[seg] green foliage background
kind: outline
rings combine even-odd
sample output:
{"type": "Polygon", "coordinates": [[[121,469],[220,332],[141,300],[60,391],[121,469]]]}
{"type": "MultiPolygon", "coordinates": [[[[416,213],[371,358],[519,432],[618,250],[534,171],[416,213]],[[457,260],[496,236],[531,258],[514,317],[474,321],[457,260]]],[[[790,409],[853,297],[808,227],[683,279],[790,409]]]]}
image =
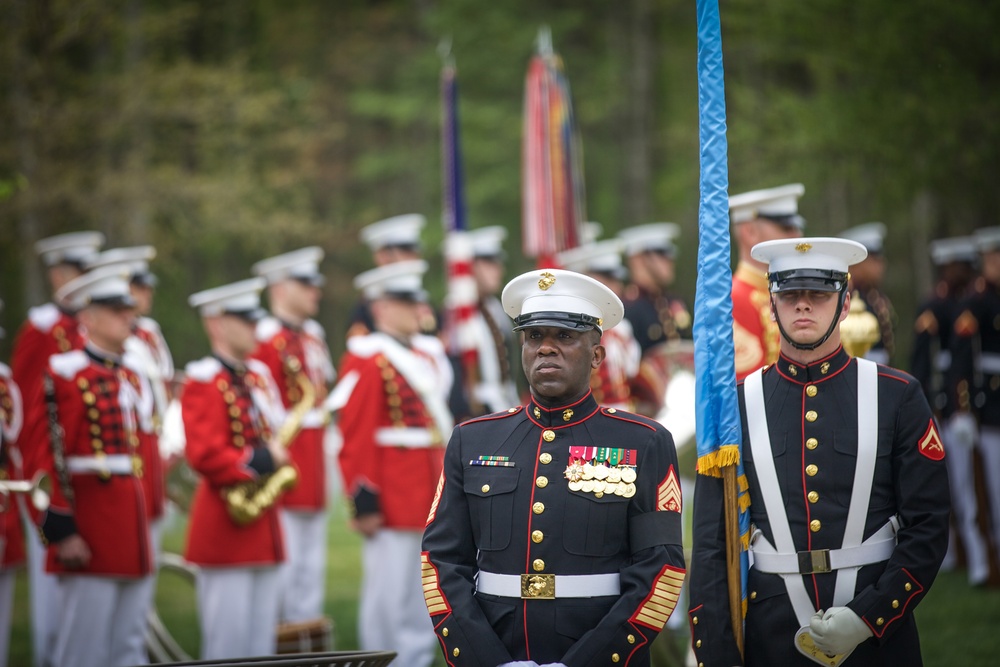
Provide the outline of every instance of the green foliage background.
{"type": "MultiPolygon", "coordinates": [[[[194,291],[247,276],[251,262],[281,251],[315,243],[326,249],[329,284],[322,313],[336,355],[342,347],[343,319],[354,299],[350,278],[371,265],[356,236],[360,227],[382,217],[415,210],[429,216],[425,242],[433,268],[431,291],[441,295],[438,45],[447,40],[459,67],[461,125],[470,225],[504,224],[510,228],[511,274],[530,265],[520,254],[520,149],[524,75],[539,26],[548,25],[569,77],[584,145],[588,215],[610,234],[629,224],[671,219],[683,227],[677,291],[693,299],[698,199],[698,157],[695,6],[694,0],[512,0],[490,4],[471,0],[216,0],[0,0],[0,287],[3,360],[27,307],[45,301],[47,288],[30,244],[40,237],[88,227],[106,232],[110,246],[152,242],[161,283],[155,311],[180,364],[204,353],[207,346],[185,298],[194,291]]],[[[953,1],[724,0],[721,4],[727,85],[731,192],[800,181],[807,186],[801,205],[812,235],[827,235],[868,220],[883,220],[890,227],[888,290],[899,312],[903,365],[915,303],[930,286],[927,240],[996,223],[1000,96],[1000,4],[983,0],[953,1]]]]}

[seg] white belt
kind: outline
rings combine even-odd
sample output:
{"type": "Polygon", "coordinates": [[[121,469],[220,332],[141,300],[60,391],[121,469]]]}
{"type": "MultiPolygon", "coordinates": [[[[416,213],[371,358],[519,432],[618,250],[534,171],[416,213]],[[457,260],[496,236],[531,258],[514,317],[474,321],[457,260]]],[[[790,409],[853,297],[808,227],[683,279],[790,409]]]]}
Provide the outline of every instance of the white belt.
{"type": "Polygon", "coordinates": [[[895,516],[878,531],[858,546],[827,550],[816,550],[793,553],[777,553],[775,549],[758,530],[751,539],[751,548],[754,568],[762,572],[777,574],[805,574],[823,573],[882,562],[890,558],[896,545],[895,534],[898,524],[895,516]]]}
{"type": "Polygon", "coordinates": [[[935,361],[936,361],[936,370],[941,371],[946,371],[950,368],[951,362],[951,355],[950,350],[942,350],[937,353],[935,361]]]}
{"type": "Polygon", "coordinates": [[[132,456],[124,454],[113,454],[102,456],[70,456],[66,458],[67,469],[70,473],[85,474],[122,475],[131,475],[134,470],[132,456]]]}
{"type": "Polygon", "coordinates": [[[375,435],[375,443],[381,446],[395,446],[411,448],[426,448],[439,446],[443,444],[439,435],[430,429],[422,428],[401,428],[389,427],[377,429],[375,435]]]}
{"type": "Polygon", "coordinates": [[[312,428],[320,428],[325,427],[328,421],[328,413],[324,410],[313,408],[306,413],[301,424],[301,428],[305,429],[312,428]]]}
{"type": "Polygon", "coordinates": [[[994,353],[982,353],[979,358],[979,363],[980,371],[985,373],[1000,374],[1000,354],[994,353]]]}
{"type": "Polygon", "coordinates": [[[616,573],[584,575],[527,574],[519,575],[497,574],[479,570],[476,583],[477,592],[497,596],[530,599],[582,598],[620,595],[620,575],[616,573]]]}

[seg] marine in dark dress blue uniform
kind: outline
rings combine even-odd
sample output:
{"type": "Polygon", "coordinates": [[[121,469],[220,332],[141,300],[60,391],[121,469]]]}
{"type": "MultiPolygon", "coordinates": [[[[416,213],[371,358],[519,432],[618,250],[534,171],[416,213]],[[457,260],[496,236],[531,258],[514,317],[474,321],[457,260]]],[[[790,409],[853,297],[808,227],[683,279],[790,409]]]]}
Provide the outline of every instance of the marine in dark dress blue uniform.
{"type": "Polygon", "coordinates": [[[819,665],[826,654],[848,655],[845,665],[920,665],[921,657],[913,611],[933,582],[947,547],[949,498],[944,449],[920,383],[896,369],[849,357],[841,345],[838,323],[848,314],[847,267],[865,255],[863,246],[849,240],[803,238],[762,243],[753,248],[755,257],[770,264],[772,307],[781,331],[781,353],[776,363],[750,376],[738,387],[743,428],[743,455],[750,498],[752,565],[748,575],[744,660],[739,653],[729,619],[721,479],[699,475],[695,488],[690,610],[693,646],[699,665],[816,665],[795,647],[799,631],[818,649],[819,665]],[[770,450],[766,461],[755,460],[750,422],[767,424],[762,446],[770,450]],[[764,551],[773,544],[792,566],[784,568],[765,565],[764,551]],[[858,567],[856,581],[835,597],[837,578],[850,579],[850,569],[838,565],[853,559],[858,567]],[[859,427],[859,411],[877,425],[877,433],[859,427]],[[844,538],[854,525],[866,548],[844,538]],[[780,533],[789,534],[793,548],[786,552],[780,549],[780,533]],[[865,467],[871,475],[870,493],[855,490],[862,487],[865,467]],[[761,481],[769,468],[778,483],[768,486],[761,481]],[[796,585],[803,593],[798,611],[793,601],[796,585]],[[872,466],[857,466],[867,450],[872,466]],[[765,497],[777,498],[778,511],[765,497]],[[747,407],[763,404],[762,413],[747,407]],[[851,512],[852,497],[859,505],[851,512]]]}
{"type": "Polygon", "coordinates": [[[422,560],[425,600],[448,665],[496,666],[501,665],[649,665],[649,646],[674,609],[685,572],[681,535],[681,501],[676,454],[671,434],[658,423],[634,414],[597,405],[589,389],[590,372],[604,360],[599,333],[620,321],[623,311],[620,300],[600,282],[573,272],[552,269],[532,271],[509,282],[501,300],[522,333],[522,362],[532,391],[529,404],[464,423],[455,429],[446,453],[444,471],[424,535],[422,560]]]}

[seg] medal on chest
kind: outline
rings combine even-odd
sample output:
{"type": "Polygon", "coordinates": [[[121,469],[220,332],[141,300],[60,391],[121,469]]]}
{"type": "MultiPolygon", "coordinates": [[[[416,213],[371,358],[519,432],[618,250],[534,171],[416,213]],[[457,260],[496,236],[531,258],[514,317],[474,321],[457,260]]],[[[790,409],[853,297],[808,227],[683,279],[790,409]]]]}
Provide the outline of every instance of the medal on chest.
{"type": "Polygon", "coordinates": [[[602,447],[569,447],[569,463],[564,473],[570,491],[580,493],[592,493],[598,498],[611,494],[629,498],[635,495],[636,488],[634,483],[637,477],[637,451],[633,449],[602,447]]]}

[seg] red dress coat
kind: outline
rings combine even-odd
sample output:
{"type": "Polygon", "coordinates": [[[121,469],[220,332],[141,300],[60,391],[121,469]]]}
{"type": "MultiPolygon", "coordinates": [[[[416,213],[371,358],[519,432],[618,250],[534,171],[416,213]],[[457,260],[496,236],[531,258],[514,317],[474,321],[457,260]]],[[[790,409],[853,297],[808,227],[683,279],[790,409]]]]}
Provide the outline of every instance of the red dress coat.
{"type": "MultiPolygon", "coordinates": [[[[11,360],[12,377],[18,386],[24,399],[26,415],[33,410],[32,404],[42,396],[41,384],[44,370],[50,357],[57,354],[83,348],[83,340],[76,318],[60,309],[53,303],[49,303],[29,309],[28,317],[16,335],[13,345],[11,360]]],[[[38,438],[22,438],[20,445],[25,474],[31,476],[38,467],[37,458],[39,443],[38,438]]]]}
{"type": "Polygon", "coordinates": [[[290,363],[293,358],[306,373],[314,388],[316,408],[307,413],[300,431],[290,444],[290,456],[299,473],[298,483],[281,497],[282,506],[293,510],[320,511],[326,508],[326,460],[324,447],[326,412],[320,408],[326,396],[328,384],[333,380],[333,368],[322,327],[310,320],[300,329],[291,327],[274,317],[268,317],[258,322],[257,333],[259,345],[253,356],[267,366],[278,387],[283,406],[289,410],[301,399],[301,391],[296,373],[290,363]]]}
{"type": "Polygon", "coordinates": [[[190,467],[201,476],[192,501],[185,556],[188,561],[203,566],[271,565],[284,561],[284,548],[276,507],[265,510],[259,518],[246,525],[237,524],[230,516],[222,493],[225,488],[238,483],[255,480],[275,469],[265,445],[280,417],[276,389],[267,368],[251,360],[243,370],[230,367],[213,357],[207,357],[186,366],[186,380],[180,401],[186,437],[185,455],[190,467]]]}
{"type": "Polygon", "coordinates": [[[36,431],[42,444],[42,469],[51,476],[53,488],[50,505],[42,517],[42,532],[50,544],[46,570],[52,573],[114,576],[132,578],[143,577],[153,572],[147,511],[141,482],[137,474],[138,444],[137,427],[141,420],[150,416],[141,414],[140,378],[116,357],[108,357],[90,347],[53,356],[48,362],[52,391],[29,412],[29,420],[44,426],[49,424],[49,408],[54,407],[62,433],[60,441],[53,438],[51,429],[44,427],[36,431]],[[92,559],[84,570],[66,570],[56,559],[55,544],[73,534],[79,534],[91,549],[92,559]],[[114,459],[125,465],[106,475],[93,471],[74,471],[74,464],[97,463],[114,459]]]}
{"type": "MultiPolygon", "coordinates": [[[[11,376],[10,368],[0,362],[0,479],[20,479],[24,476],[20,464],[20,454],[16,448],[16,444],[23,420],[23,407],[20,393],[11,376]]],[[[24,532],[22,528],[18,509],[19,503],[23,501],[23,497],[12,495],[0,496],[0,571],[23,564],[25,560],[24,532]]]]}
{"type": "Polygon", "coordinates": [[[770,297],[766,275],[748,264],[739,263],[732,282],[732,293],[734,328],[735,365],[737,381],[741,381],[748,375],[760,367],[774,362],[777,358],[780,340],[777,324],[771,320],[770,297]]]}
{"type": "Polygon", "coordinates": [[[339,414],[339,425],[343,438],[339,460],[345,491],[354,503],[358,514],[378,512],[384,516],[384,527],[400,529],[424,529],[443,464],[444,447],[450,434],[451,424],[445,401],[451,383],[441,367],[443,349],[436,338],[421,336],[415,348],[406,348],[383,333],[350,337],[340,370],[341,382],[353,383],[353,390],[339,414]],[[441,355],[434,354],[433,343],[441,350],[441,355]]]}

